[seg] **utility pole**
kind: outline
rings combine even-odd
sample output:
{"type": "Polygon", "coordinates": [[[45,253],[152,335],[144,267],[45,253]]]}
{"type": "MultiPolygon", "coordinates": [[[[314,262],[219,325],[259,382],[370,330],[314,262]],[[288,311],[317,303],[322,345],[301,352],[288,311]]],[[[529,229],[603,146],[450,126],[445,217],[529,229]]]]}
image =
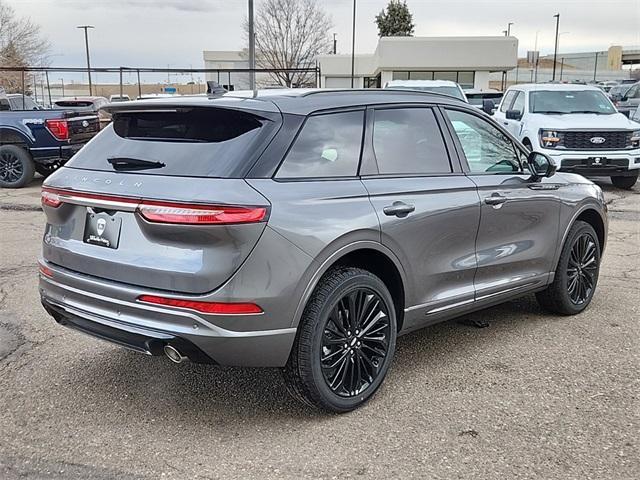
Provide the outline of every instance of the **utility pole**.
{"type": "Polygon", "coordinates": [[[333,53],[334,55],[337,54],[337,46],[336,33],[333,33],[333,53]]]}
{"type": "Polygon", "coordinates": [[[66,96],[65,95],[64,84],[64,80],[63,78],[59,78],[60,82],[61,80],[62,97],[66,96]]]}
{"type": "Polygon", "coordinates": [[[595,52],[595,56],[594,69],[593,81],[596,82],[597,70],[598,62],[598,58],[599,52],[595,52]]]}
{"type": "Polygon", "coordinates": [[[559,13],[553,16],[556,18],[555,44],[553,62],[552,81],[555,81],[556,67],[557,56],[558,50],[559,28],[559,21],[560,15],[559,13]]]}
{"type": "Polygon", "coordinates": [[[353,11],[352,34],[352,44],[351,67],[351,88],[354,88],[355,66],[355,43],[356,21],[356,0],[353,0],[353,11]]]}
{"type": "Polygon", "coordinates": [[[250,90],[255,90],[256,87],[255,82],[255,44],[254,21],[254,0],[248,0],[248,20],[249,34],[248,32],[249,40],[249,68],[251,69],[249,75],[250,90]]]}
{"type": "Polygon", "coordinates": [[[89,93],[90,97],[93,94],[92,91],[91,68],[90,65],[89,40],[88,42],[88,29],[94,29],[95,27],[91,25],[82,25],[76,27],[84,30],[87,65],[88,80],[89,88],[89,93]]]}

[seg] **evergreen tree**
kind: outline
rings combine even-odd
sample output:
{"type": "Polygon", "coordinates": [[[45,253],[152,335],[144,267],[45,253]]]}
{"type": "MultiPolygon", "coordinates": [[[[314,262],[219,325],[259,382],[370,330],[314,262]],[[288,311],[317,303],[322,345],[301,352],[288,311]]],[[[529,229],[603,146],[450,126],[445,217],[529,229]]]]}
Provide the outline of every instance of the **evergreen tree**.
{"type": "Polygon", "coordinates": [[[412,15],[404,0],[390,0],[386,10],[382,10],[375,18],[375,23],[377,24],[380,37],[389,36],[412,36],[414,32],[414,27],[412,15]]]}

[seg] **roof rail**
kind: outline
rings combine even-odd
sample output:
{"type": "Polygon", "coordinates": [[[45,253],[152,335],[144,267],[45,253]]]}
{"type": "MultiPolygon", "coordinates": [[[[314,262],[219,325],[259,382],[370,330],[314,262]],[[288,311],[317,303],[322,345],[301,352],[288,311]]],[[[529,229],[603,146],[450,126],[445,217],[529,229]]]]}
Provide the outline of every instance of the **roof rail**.
{"type": "Polygon", "coordinates": [[[338,93],[375,93],[382,94],[396,92],[415,95],[431,95],[458,100],[465,103],[464,100],[454,96],[443,93],[431,91],[425,91],[413,90],[408,88],[404,89],[400,88],[359,88],[357,89],[343,88],[337,89],[318,89],[310,91],[299,96],[304,97],[321,94],[338,93]]]}

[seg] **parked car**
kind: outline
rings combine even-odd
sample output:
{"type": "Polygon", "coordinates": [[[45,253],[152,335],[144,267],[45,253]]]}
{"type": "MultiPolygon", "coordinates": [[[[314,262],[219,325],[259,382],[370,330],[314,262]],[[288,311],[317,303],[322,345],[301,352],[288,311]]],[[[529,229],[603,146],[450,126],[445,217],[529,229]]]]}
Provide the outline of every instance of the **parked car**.
{"type": "Polygon", "coordinates": [[[621,84],[611,88],[608,93],[609,98],[615,103],[621,99],[631,86],[631,84],[621,84]]]}
{"type": "MultiPolygon", "coordinates": [[[[98,118],[94,115],[79,115],[72,112],[34,109],[11,111],[13,96],[0,95],[0,188],[19,188],[32,181],[35,171],[47,177],[65,162],[98,132],[99,126],[98,118]]],[[[25,97],[25,106],[29,106],[28,97],[25,97]]]]}
{"type": "Polygon", "coordinates": [[[462,88],[456,82],[444,80],[393,80],[385,83],[385,88],[429,92],[437,93],[451,96],[459,99],[468,102],[467,98],[462,88]]]}
{"type": "Polygon", "coordinates": [[[636,183],[640,169],[640,124],[632,121],[619,112],[601,90],[593,86],[586,86],[558,84],[525,84],[511,87],[507,90],[499,108],[494,115],[498,121],[531,150],[541,151],[550,156],[562,171],[579,173],[588,176],[610,176],[613,184],[620,188],[630,189],[636,183]]]}
{"type": "Polygon", "coordinates": [[[35,102],[31,96],[17,93],[12,94],[7,94],[6,97],[8,99],[10,108],[9,109],[13,111],[36,110],[40,110],[43,108],[35,102]]]}
{"type": "Polygon", "coordinates": [[[615,105],[618,110],[625,115],[629,117],[631,113],[633,113],[640,104],[640,82],[630,85],[629,89],[625,92],[619,100],[615,101],[615,105]]]}
{"type": "Polygon", "coordinates": [[[52,108],[84,113],[91,113],[99,116],[101,129],[111,121],[111,115],[102,108],[109,104],[108,100],[104,97],[96,96],[89,96],[85,97],[66,97],[55,101],[52,108]]]}
{"type": "Polygon", "coordinates": [[[611,89],[612,88],[619,85],[619,82],[615,81],[604,81],[596,83],[596,86],[601,88],[605,93],[608,93],[611,89]]]}
{"type": "Polygon", "coordinates": [[[46,219],[40,273],[41,300],[48,313],[61,324],[144,353],[225,365],[283,367],[288,388],[301,400],[327,410],[342,412],[361,406],[380,386],[392,362],[397,335],[534,292],[543,306],[559,314],[577,314],[586,309],[594,294],[607,233],[606,209],[601,188],[577,174],[556,174],[553,162],[544,153],[529,152],[500,125],[475,108],[450,96],[390,90],[304,91],[243,98],[180,97],[110,105],[115,120],[64,167],[46,180],[41,196],[46,219]]]}
{"type": "Polygon", "coordinates": [[[503,94],[504,93],[497,90],[491,89],[484,90],[480,89],[464,89],[465,96],[470,104],[484,111],[490,115],[494,113],[502,98],[503,94]],[[492,102],[489,104],[486,102],[488,101],[492,102]]]}
{"type": "Polygon", "coordinates": [[[130,96],[126,94],[122,94],[124,95],[110,95],[109,99],[109,103],[126,102],[131,100],[130,96]]]}

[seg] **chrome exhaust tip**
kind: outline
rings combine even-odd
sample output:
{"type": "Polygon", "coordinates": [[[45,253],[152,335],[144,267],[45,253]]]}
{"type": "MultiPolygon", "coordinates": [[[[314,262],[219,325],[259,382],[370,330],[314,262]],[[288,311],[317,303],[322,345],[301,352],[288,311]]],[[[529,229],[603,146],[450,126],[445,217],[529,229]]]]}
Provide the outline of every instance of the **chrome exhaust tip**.
{"type": "Polygon", "coordinates": [[[177,364],[180,364],[186,357],[181,354],[177,349],[172,346],[168,344],[166,345],[165,345],[163,349],[165,354],[169,359],[171,361],[177,364]]]}

